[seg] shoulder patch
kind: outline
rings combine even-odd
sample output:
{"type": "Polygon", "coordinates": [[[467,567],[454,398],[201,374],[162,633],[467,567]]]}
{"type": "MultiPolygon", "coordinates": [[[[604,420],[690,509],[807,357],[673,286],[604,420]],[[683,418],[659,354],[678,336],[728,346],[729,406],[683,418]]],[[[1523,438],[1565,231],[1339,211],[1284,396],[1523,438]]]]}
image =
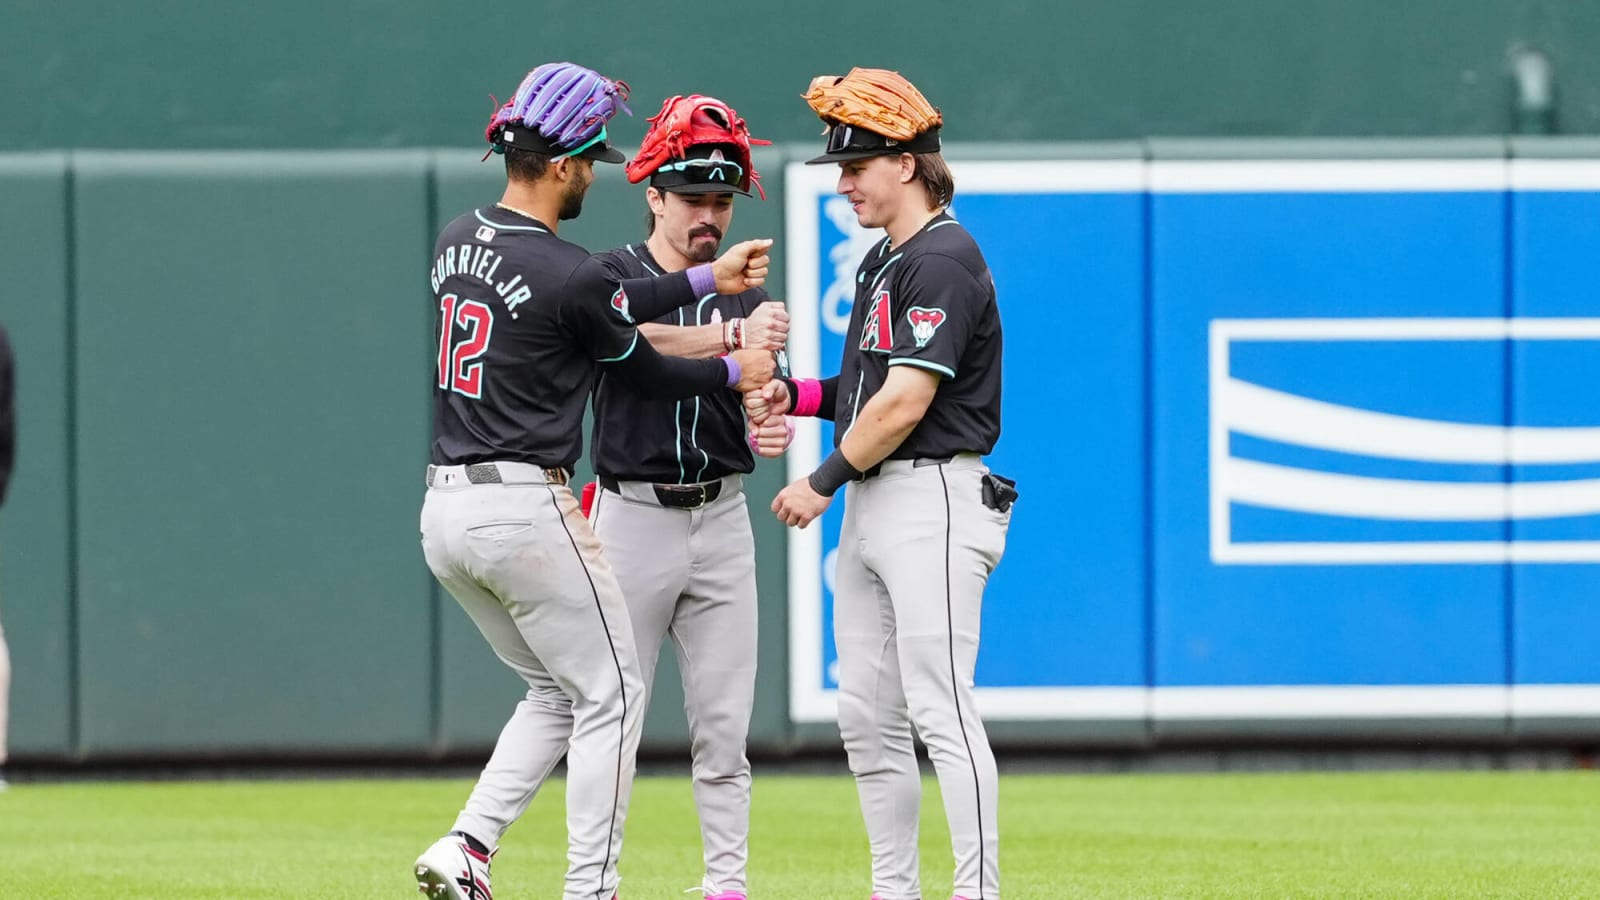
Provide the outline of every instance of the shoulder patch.
{"type": "Polygon", "coordinates": [[[925,347],[946,319],[946,313],[942,310],[937,308],[911,307],[907,312],[907,316],[917,348],[925,347]]]}
{"type": "Polygon", "coordinates": [[[623,319],[631,324],[635,321],[630,313],[628,298],[625,292],[625,289],[619,286],[612,296],[610,302],[611,306],[623,319]]]}
{"type": "Polygon", "coordinates": [[[486,242],[493,241],[497,233],[495,229],[487,225],[483,225],[478,228],[476,233],[476,237],[479,241],[486,242]]]}

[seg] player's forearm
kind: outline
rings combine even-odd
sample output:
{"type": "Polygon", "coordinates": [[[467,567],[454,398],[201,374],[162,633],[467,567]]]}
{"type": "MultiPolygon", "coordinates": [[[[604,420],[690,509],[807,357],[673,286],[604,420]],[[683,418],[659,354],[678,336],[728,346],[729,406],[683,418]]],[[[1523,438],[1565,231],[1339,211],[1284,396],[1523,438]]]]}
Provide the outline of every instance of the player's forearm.
{"type": "Polygon", "coordinates": [[[884,460],[907,439],[926,413],[928,402],[907,392],[892,392],[881,389],[859,412],[854,423],[840,444],[840,450],[855,469],[864,470],[884,460]]]}
{"type": "Polygon", "coordinates": [[[842,485],[888,457],[903,444],[925,415],[937,391],[939,380],[932,373],[908,366],[892,367],[884,384],[859,411],[837,450],[807,478],[814,492],[829,497],[842,485]]]}
{"type": "Polygon", "coordinates": [[[639,330],[655,350],[664,355],[696,359],[701,359],[719,356],[726,352],[723,326],[719,324],[696,326],[679,326],[648,323],[639,326],[639,330]]]}
{"type": "Polygon", "coordinates": [[[730,370],[722,359],[687,359],[660,355],[649,341],[640,341],[626,357],[605,363],[607,371],[615,373],[638,395],[647,399],[682,399],[712,392],[728,387],[730,370]]]}
{"type": "Polygon", "coordinates": [[[627,298],[628,310],[634,322],[650,322],[696,300],[707,293],[715,293],[715,281],[707,264],[655,277],[623,279],[614,290],[622,290],[627,298]]]}

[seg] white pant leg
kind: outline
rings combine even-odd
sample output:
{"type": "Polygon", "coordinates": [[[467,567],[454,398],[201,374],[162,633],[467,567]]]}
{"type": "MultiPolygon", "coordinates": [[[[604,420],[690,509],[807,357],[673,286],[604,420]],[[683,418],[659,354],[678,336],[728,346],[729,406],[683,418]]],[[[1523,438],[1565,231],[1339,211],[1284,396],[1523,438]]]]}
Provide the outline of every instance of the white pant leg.
{"type": "Polygon", "coordinates": [[[875,524],[866,541],[865,558],[889,591],[897,625],[897,651],[909,714],[937,772],[952,838],[955,894],[975,900],[999,897],[998,777],[994,758],[975,703],[974,684],[984,586],[1003,552],[1008,515],[989,510],[981,504],[981,466],[972,463],[918,467],[906,474],[884,475],[870,483],[865,510],[875,524]]]}
{"type": "Polygon", "coordinates": [[[755,693],[758,629],[754,541],[743,491],[725,492],[716,502],[694,513],[690,539],[694,564],[686,595],[680,600],[671,631],[680,662],[691,741],[694,794],[701,827],[706,874],[721,891],[746,892],[751,784],[751,772],[746,746],[755,693]]]}
{"type": "Polygon", "coordinates": [[[897,650],[895,614],[883,584],[862,560],[861,537],[878,523],[863,516],[863,496],[873,490],[870,484],[849,485],[836,565],[834,597],[834,627],[839,667],[838,714],[841,734],[856,784],[871,851],[873,891],[886,900],[916,900],[921,897],[918,846],[921,785],[897,650]]]}
{"type": "Polygon", "coordinates": [[[614,571],[628,609],[645,689],[645,707],[652,690],[657,661],[681,596],[687,586],[690,563],[688,513],[632,501],[602,489],[596,495],[591,525],[604,548],[606,559],[614,571]]]}
{"type": "MultiPolygon", "coordinates": [[[[471,580],[498,603],[515,628],[509,630],[478,593],[463,591],[468,614],[491,625],[483,631],[502,659],[531,655],[570,701],[572,729],[568,741],[568,798],[569,864],[565,895],[570,898],[609,897],[618,884],[616,869],[644,711],[643,690],[629,617],[614,575],[602,556],[599,543],[569,490],[561,486],[504,484],[430,490],[423,511],[424,544],[430,565],[449,589],[451,581],[471,580]]],[[[485,771],[495,795],[510,795],[525,786],[543,760],[514,765],[520,783],[495,784],[496,773],[485,771]]],[[[547,746],[554,737],[530,725],[531,735],[515,728],[512,733],[536,746],[547,746]]],[[[554,722],[541,708],[532,717],[545,726],[554,722]]],[[[529,688],[542,689],[534,678],[529,688]]]]}

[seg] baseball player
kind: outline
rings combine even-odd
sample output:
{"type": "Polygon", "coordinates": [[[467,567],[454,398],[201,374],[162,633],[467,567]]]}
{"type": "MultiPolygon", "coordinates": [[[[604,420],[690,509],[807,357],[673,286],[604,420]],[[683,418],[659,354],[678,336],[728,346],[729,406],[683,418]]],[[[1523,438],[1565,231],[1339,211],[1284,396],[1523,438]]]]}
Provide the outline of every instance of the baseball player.
{"type": "Polygon", "coordinates": [[[1003,553],[1015,485],[989,473],[982,460],[1000,436],[1001,328],[992,278],[975,240],[948,213],[954,182],[939,152],[942,117],[911,84],[892,71],[856,68],[847,75],[815,78],[805,98],[828,125],[826,153],[808,162],[839,164],[838,191],[849,199],[861,226],[887,232],[861,262],[840,375],[823,381],[778,381],[745,399],[753,420],[786,410],[833,419],[837,448],[810,476],[791,483],[774,500],[773,509],[785,524],[804,527],[824,511],[838,488],[848,485],[836,570],[834,619],[839,668],[839,721],[871,845],[874,896],[883,900],[919,899],[917,836],[920,785],[911,727],[925,743],[937,773],[953,842],[955,895],[970,900],[998,898],[997,770],[972,693],[983,589],[1003,553]]]}
{"type": "MultiPolygon", "coordinates": [[[[620,584],[630,613],[647,693],[664,638],[670,637],[677,648],[690,731],[694,793],[701,826],[705,868],[701,889],[709,900],[745,900],[751,770],[744,749],[755,691],[757,614],[754,542],[741,479],[754,468],[753,450],[778,456],[793,434],[777,416],[749,435],[739,394],[729,391],[674,402],[644,398],[628,385],[603,373],[594,386],[593,466],[600,484],[591,519],[620,584]]],[[[622,280],[680,271],[713,258],[732,219],[734,194],[746,196],[758,177],[751,164],[751,139],[744,121],[721,100],[697,95],[667,99],[626,173],[632,183],[646,181],[648,239],[597,255],[606,275],[590,288],[603,301],[622,280]]],[[[640,326],[641,333],[662,352],[707,358],[747,346],[775,352],[784,348],[789,320],[782,306],[757,287],[738,295],[707,295],[640,326]]]]}
{"type": "Polygon", "coordinates": [[[607,144],[606,124],[627,98],[627,86],[569,62],[537,67],[490,121],[487,139],[505,158],[508,185],[500,202],[465,213],[443,228],[429,275],[439,319],[432,458],[420,521],[424,554],[430,569],[473,620],[499,658],[529,685],[451,831],[418,857],[414,869],[419,889],[432,898],[490,900],[489,862],[505,830],[523,811],[563,754],[567,756],[568,900],[614,898],[617,861],[645,704],[633,635],[619,587],[567,483],[581,449],[582,410],[597,368],[655,397],[688,397],[766,382],[774,368],[770,352],[742,349],[718,359],[666,359],[639,338],[629,311],[651,318],[712,292],[741,293],[765,280],[767,241],[742,242],[719,259],[663,278],[627,280],[599,303],[572,292],[568,283],[589,254],[555,235],[560,221],[578,216],[596,161],[621,162],[624,156],[607,144]]]}

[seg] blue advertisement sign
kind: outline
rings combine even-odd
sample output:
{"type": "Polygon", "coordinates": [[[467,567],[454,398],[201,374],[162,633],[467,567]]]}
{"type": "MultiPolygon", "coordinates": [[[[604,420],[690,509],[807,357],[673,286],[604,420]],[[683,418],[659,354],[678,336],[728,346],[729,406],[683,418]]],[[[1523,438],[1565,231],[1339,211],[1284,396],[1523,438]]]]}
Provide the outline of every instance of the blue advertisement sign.
{"type": "MultiPolygon", "coordinates": [[[[1492,732],[1525,721],[1600,717],[1600,566],[1600,306],[1600,161],[1475,159],[971,163],[957,166],[955,214],[980,242],[996,279],[1006,336],[1004,431],[990,466],[1022,483],[1007,552],[986,593],[978,682],[982,712],[997,718],[1198,720],[1456,719],[1492,732]]],[[[788,169],[787,230],[793,359],[798,375],[838,372],[858,261],[881,234],[863,232],[834,190],[831,166],[788,169]]],[[[843,505],[837,501],[817,526],[790,534],[791,708],[800,722],[833,718],[831,610],[831,565],[843,505]]],[[[790,454],[793,477],[806,475],[833,445],[830,425],[808,420],[790,454]]]]}

